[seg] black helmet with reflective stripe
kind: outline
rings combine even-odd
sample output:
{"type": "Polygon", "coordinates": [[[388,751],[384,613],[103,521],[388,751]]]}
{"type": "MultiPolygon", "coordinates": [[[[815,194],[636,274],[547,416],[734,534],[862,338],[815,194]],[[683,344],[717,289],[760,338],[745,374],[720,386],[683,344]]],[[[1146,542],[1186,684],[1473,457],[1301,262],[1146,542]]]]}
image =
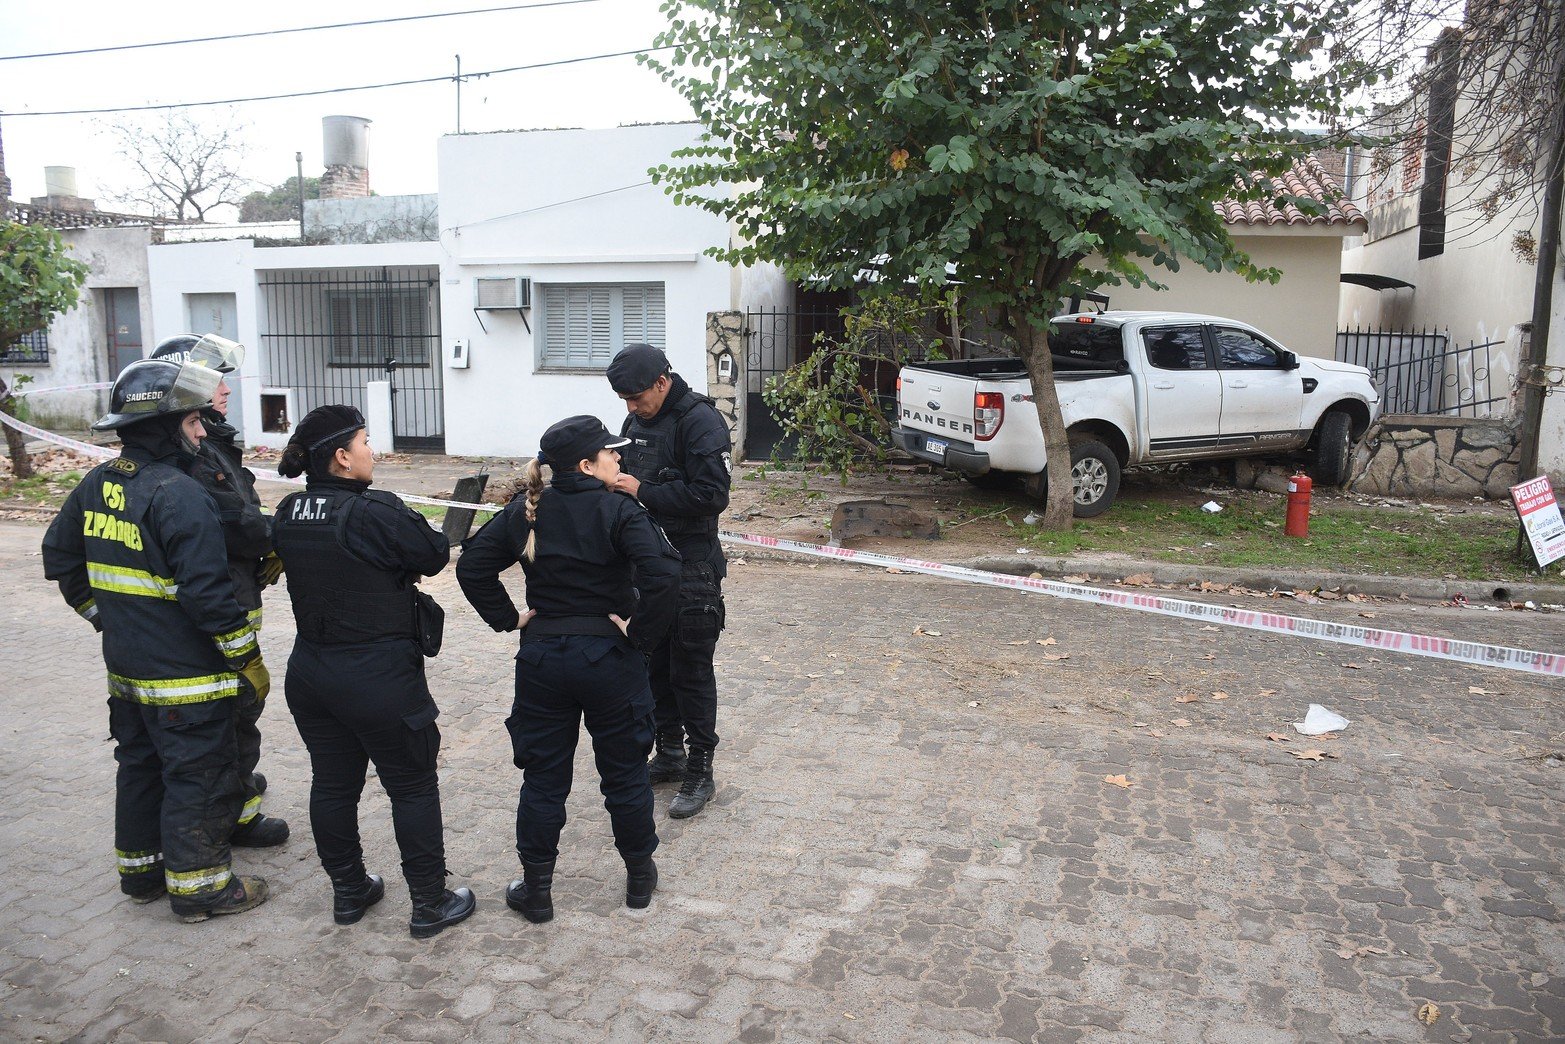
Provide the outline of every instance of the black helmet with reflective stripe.
{"type": "Polygon", "coordinates": [[[222,374],[216,369],[201,364],[179,363],[166,359],[143,359],[132,363],[123,370],[112,386],[110,397],[110,412],[93,424],[95,430],[119,429],[143,421],[163,416],[183,414],[210,406],[222,374]]]}
{"type": "Polygon", "coordinates": [[[162,340],[148,358],[165,359],[178,363],[188,362],[208,366],[224,374],[238,370],[245,356],[245,346],[212,333],[200,336],[186,333],[162,340]]]}

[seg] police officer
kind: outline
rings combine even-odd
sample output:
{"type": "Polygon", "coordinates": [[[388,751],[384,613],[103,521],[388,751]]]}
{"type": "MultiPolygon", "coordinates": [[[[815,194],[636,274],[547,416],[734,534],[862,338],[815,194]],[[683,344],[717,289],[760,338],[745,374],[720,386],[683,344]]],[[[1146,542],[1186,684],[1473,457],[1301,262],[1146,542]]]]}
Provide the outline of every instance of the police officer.
{"type": "Polygon", "coordinates": [[[118,764],[114,837],[122,891],[141,904],[169,895],[174,912],[187,922],[249,910],[268,898],[266,881],[231,873],[229,840],[241,803],[235,756],[233,705],[242,677],[263,699],[270,685],[254,631],[233,593],[216,506],[187,471],[195,463],[204,434],[199,410],[209,406],[220,375],[212,368],[141,359],[126,368],[112,386],[110,412],[93,427],[119,431],[122,455],[93,469],[69,497],[42,542],[45,576],[57,581],[67,602],[99,631],[108,674],[110,731],[118,764]]]}
{"type": "MultiPolygon", "coordinates": [[[[261,510],[253,473],[243,465],[236,429],[226,421],[230,387],[221,377],[210,405],[201,412],[207,436],[190,474],[204,487],[217,505],[235,594],[257,633],[261,630],[263,582],[275,582],[281,566],[271,553],[270,524],[261,510]]],[[[230,843],[236,846],[267,847],[283,844],[290,835],[286,821],[260,813],[266,779],[255,771],[260,755],[259,719],[266,703],[241,679],[235,725],[241,792],[244,802],[230,843]]],[[[244,346],[215,335],[182,334],[161,341],[150,357],[208,365],[224,376],[237,370],[244,360],[244,346]]]]}
{"type": "Polygon", "coordinates": [[[507,888],[507,904],[536,924],[552,918],[552,882],[581,719],[585,718],[617,847],[627,867],[626,904],[636,909],[648,906],[658,878],[652,855],[658,844],[646,766],[653,735],[653,699],[643,653],[659,646],[674,614],[680,563],[676,552],[639,504],[611,491],[619,474],[619,448],[628,440],[613,437],[596,417],[576,416],[552,425],[542,436],[540,457],[528,463],[525,496],[516,498],[466,544],[456,572],[464,594],[487,623],[497,631],[522,629],[513,710],[506,723],[523,780],[517,812],[517,848],[524,874],[507,888]],[[520,614],[497,577],[519,561],[526,576],[528,611],[520,614]],[[544,487],[540,462],[551,466],[551,485],[544,487]]]}
{"type": "Polygon", "coordinates": [[[436,574],[449,562],[448,540],[393,494],[370,489],[375,464],[363,416],[353,406],[331,405],[312,410],[297,426],[278,463],[283,476],[307,475],[306,490],[284,498],[275,512],[272,539],[285,568],[298,633],[286,672],[285,697],[313,763],[310,814],[318,855],[333,885],[335,923],[354,924],[385,895],[382,877],[366,873],[358,825],[358,803],[371,761],[391,802],[393,825],[412,902],[411,935],[425,939],[469,917],[476,904],[470,889],[446,890],[442,818],[436,762],[439,746],[438,711],[425,680],[424,655],[438,652],[428,614],[440,612],[415,586],[416,577],[436,574]]]}
{"type": "Polygon", "coordinates": [[[716,730],[717,697],[713,655],[725,618],[720,586],[727,566],[718,541],[718,517],[728,504],[731,466],[729,433],[710,398],[696,394],[680,376],[672,372],[664,352],[648,344],[629,345],[610,362],[606,375],[629,412],[620,433],[632,441],[623,452],[623,470],[614,487],[643,502],[683,557],[677,619],[667,639],[654,651],[651,663],[652,686],[656,699],[656,753],[648,766],[652,783],[679,780],[682,788],[669,805],[669,816],[682,819],[697,814],[715,794],[712,761],[718,738],[716,730]]]}

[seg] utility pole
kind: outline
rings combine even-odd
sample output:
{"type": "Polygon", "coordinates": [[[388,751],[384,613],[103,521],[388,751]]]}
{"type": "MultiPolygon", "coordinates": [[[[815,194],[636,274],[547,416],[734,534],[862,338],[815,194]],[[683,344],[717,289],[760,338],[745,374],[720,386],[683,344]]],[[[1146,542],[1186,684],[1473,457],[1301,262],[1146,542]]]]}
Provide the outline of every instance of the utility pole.
{"type": "Polygon", "coordinates": [[[456,74],[455,78],[456,90],[456,133],[461,135],[462,131],[461,102],[461,87],[462,83],[461,66],[461,58],[459,54],[455,56],[456,66],[456,74]]]}
{"type": "Polygon", "coordinates": [[[296,151],[296,157],[297,175],[296,179],[299,210],[299,237],[302,246],[305,239],[305,216],[304,212],[305,190],[302,163],[302,151],[296,151]]]}

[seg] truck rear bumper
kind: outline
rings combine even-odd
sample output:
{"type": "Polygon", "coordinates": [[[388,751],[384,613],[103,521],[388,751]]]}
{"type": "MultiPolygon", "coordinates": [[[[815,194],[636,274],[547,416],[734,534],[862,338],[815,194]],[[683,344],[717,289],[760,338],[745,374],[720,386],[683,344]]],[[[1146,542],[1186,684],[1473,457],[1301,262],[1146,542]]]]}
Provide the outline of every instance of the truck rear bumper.
{"type": "Polygon", "coordinates": [[[989,454],[976,449],[972,444],[956,441],[907,428],[897,427],[891,433],[893,442],[900,449],[914,457],[952,469],[968,475],[983,475],[990,471],[989,454]],[[931,447],[931,440],[936,444],[931,447]]]}

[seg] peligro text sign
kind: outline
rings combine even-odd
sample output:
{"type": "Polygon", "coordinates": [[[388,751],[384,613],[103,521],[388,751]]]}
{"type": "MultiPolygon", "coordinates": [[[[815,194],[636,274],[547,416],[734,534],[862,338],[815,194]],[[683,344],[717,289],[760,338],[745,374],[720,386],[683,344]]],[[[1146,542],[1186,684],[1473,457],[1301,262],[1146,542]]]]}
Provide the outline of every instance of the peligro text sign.
{"type": "Polygon", "coordinates": [[[1512,487],[1510,493],[1524,531],[1540,568],[1565,557],[1565,523],[1547,476],[1543,476],[1512,487]]]}

